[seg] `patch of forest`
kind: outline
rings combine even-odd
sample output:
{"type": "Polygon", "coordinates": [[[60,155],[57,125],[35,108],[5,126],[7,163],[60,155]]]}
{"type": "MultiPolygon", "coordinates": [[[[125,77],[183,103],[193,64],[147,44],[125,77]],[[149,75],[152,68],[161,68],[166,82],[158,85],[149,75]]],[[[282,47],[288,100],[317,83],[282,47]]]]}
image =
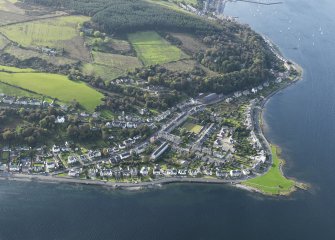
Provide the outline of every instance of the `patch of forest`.
{"type": "Polygon", "coordinates": [[[109,33],[132,32],[146,30],[161,30],[163,29],[169,31],[186,31],[190,32],[214,30],[218,28],[215,24],[199,17],[170,9],[160,5],[147,2],[143,0],[97,0],[93,1],[87,0],[22,0],[27,4],[38,4],[64,10],[69,10],[74,13],[87,15],[92,17],[92,21],[97,24],[101,31],[109,33]]]}

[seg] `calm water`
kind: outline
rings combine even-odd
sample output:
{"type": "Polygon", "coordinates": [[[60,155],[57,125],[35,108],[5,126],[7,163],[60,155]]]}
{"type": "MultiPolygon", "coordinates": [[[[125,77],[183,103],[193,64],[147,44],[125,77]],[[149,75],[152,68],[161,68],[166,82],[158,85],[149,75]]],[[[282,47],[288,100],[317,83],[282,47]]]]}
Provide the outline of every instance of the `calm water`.
{"type": "Polygon", "coordinates": [[[271,140],[282,147],[284,156],[288,160],[287,174],[312,184],[314,188],[309,192],[298,192],[288,199],[266,198],[224,186],[192,185],[179,185],[167,186],[162,189],[138,193],[124,192],[120,191],[116,192],[88,187],[78,187],[63,185],[0,182],[0,239],[156,239],[252,239],[263,240],[335,239],[335,85],[335,23],[333,15],[335,4],[334,0],[285,0],[283,5],[265,7],[244,3],[228,4],[227,12],[231,15],[240,17],[239,21],[248,23],[256,30],[270,37],[279,45],[286,56],[301,64],[305,70],[304,80],[277,95],[268,103],[265,115],[268,126],[267,133],[271,140]]]}

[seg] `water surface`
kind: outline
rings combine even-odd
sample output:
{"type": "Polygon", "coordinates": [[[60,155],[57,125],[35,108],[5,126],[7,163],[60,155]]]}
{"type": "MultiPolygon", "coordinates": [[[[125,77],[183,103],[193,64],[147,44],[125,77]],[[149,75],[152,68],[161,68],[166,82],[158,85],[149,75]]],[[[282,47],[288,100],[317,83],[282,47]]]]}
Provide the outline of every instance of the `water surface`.
{"type": "Polygon", "coordinates": [[[284,4],[268,7],[244,3],[228,3],[227,13],[239,17],[239,21],[250,24],[255,30],[268,36],[279,46],[285,55],[302,65],[305,70],[303,80],[273,97],[267,105],[265,116],[268,137],[283,149],[283,155],[287,161],[286,174],[313,184],[313,189],[309,192],[297,192],[289,198],[268,198],[238,190],[226,186],[196,185],[171,185],[159,190],[152,190],[138,193],[121,191],[112,191],[91,187],[34,183],[0,182],[0,239],[83,239],[175,239],[221,239],[293,240],[335,239],[334,221],[335,217],[335,66],[335,23],[333,15],[335,8],[335,2],[331,0],[284,0],[284,4]]]}

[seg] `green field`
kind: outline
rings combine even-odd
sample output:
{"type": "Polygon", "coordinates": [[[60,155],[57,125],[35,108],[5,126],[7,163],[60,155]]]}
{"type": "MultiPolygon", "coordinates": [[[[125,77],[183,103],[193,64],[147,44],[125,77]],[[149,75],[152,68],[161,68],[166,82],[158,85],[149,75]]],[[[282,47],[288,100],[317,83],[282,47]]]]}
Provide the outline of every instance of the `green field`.
{"type": "Polygon", "coordinates": [[[1,50],[8,44],[8,40],[6,39],[4,39],[6,38],[1,35],[0,36],[0,50],[1,50]]]}
{"type": "Polygon", "coordinates": [[[102,94],[86,85],[85,83],[81,82],[77,82],[69,80],[66,76],[54,74],[44,73],[33,73],[35,72],[27,73],[18,72],[16,73],[0,72],[0,81],[6,83],[26,89],[49,97],[56,98],[62,102],[68,103],[75,100],[84,108],[89,111],[94,111],[95,107],[102,103],[101,99],[104,98],[102,94]]]}
{"type": "Polygon", "coordinates": [[[281,165],[283,164],[283,160],[279,158],[278,153],[278,148],[272,145],[271,147],[273,160],[273,164],[271,168],[265,175],[248,180],[243,183],[244,185],[252,187],[257,189],[266,194],[273,195],[284,195],[288,194],[294,190],[296,184],[295,181],[288,179],[282,174],[281,169],[281,165]]]}
{"type": "Polygon", "coordinates": [[[158,34],[152,31],[147,31],[145,32],[139,32],[128,35],[129,40],[137,53],[137,55],[144,65],[164,64],[170,62],[188,58],[189,57],[178,48],[172,45],[165,40],[158,34]]]}
{"type": "Polygon", "coordinates": [[[60,56],[50,56],[46,54],[40,53],[39,51],[35,51],[21,48],[16,46],[9,46],[3,51],[5,52],[12,55],[21,60],[24,60],[29,59],[35,57],[42,59],[48,62],[58,66],[61,65],[69,64],[73,64],[77,62],[77,60],[72,59],[60,56]]]}
{"type": "Polygon", "coordinates": [[[203,126],[202,126],[188,122],[187,122],[181,127],[184,128],[189,132],[197,134],[199,134],[203,128],[203,126]]]}
{"type": "Polygon", "coordinates": [[[79,35],[78,24],[88,21],[91,18],[82,16],[67,16],[63,17],[59,17],[50,19],[40,20],[6,26],[0,28],[0,32],[10,39],[10,40],[19,44],[25,47],[51,47],[59,49],[59,50],[64,49],[75,57],[80,58],[87,58],[88,54],[84,46],[83,39],[79,35]]]}
{"type": "Polygon", "coordinates": [[[7,66],[0,65],[0,72],[4,72],[17,73],[30,73],[37,72],[33,69],[29,68],[19,68],[7,66]]]}
{"type": "Polygon", "coordinates": [[[127,74],[128,71],[132,71],[136,68],[142,66],[141,62],[135,57],[100,52],[93,51],[92,54],[94,59],[94,63],[92,64],[89,63],[84,65],[83,69],[82,69],[85,74],[89,75],[98,76],[105,80],[112,80],[120,76],[127,74]]]}
{"type": "Polygon", "coordinates": [[[31,93],[27,91],[11,86],[0,82],[0,93],[8,96],[23,97],[27,97],[31,98],[40,99],[42,98],[42,96],[37,94],[31,93]]]}

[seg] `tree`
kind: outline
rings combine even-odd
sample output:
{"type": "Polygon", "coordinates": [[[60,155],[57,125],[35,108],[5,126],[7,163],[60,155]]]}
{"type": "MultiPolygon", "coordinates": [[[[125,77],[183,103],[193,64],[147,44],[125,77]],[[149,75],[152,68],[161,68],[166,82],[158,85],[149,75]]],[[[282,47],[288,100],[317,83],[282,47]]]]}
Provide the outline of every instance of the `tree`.
{"type": "Polygon", "coordinates": [[[101,37],[101,32],[100,31],[96,31],[93,33],[94,37],[97,37],[95,38],[101,37]]]}

